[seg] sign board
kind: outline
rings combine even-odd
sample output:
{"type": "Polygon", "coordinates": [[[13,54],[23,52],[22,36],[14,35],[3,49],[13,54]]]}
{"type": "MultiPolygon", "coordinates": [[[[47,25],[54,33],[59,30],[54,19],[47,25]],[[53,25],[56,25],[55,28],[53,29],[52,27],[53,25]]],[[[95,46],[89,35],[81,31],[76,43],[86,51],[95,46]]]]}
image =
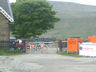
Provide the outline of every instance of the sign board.
{"type": "Polygon", "coordinates": [[[83,43],[79,45],[79,55],[82,56],[96,56],[96,43],[92,43],[86,42],[88,43],[83,43]]]}

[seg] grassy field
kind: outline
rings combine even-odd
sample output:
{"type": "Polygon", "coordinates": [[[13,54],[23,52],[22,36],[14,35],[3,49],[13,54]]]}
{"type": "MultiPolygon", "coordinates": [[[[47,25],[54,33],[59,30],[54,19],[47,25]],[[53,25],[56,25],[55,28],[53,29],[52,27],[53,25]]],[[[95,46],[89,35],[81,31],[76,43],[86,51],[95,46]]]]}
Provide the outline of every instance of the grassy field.
{"type": "Polygon", "coordinates": [[[96,29],[95,31],[96,25],[96,19],[95,21],[96,17],[96,6],[92,6],[77,4],[73,3],[61,2],[50,2],[53,6],[53,8],[56,12],[57,10],[57,15],[55,15],[61,19],[57,24],[56,22],[54,29],[50,30],[46,33],[41,36],[48,37],[56,37],[58,39],[65,39],[69,37],[81,37],[85,39],[87,39],[88,36],[96,35],[96,29]]]}

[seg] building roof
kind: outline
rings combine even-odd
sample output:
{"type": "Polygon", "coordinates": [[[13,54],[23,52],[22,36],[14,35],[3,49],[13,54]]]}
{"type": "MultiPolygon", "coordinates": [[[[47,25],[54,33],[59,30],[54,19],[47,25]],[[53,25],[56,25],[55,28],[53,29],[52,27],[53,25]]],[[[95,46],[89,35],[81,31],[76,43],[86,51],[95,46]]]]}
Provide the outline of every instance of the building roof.
{"type": "Polygon", "coordinates": [[[10,22],[14,22],[14,19],[4,10],[1,6],[0,8],[0,13],[4,15],[2,16],[6,16],[4,17],[7,18],[10,22]]]}
{"type": "Polygon", "coordinates": [[[0,0],[0,7],[2,7],[12,18],[13,16],[11,8],[9,1],[10,0],[0,0]]]}

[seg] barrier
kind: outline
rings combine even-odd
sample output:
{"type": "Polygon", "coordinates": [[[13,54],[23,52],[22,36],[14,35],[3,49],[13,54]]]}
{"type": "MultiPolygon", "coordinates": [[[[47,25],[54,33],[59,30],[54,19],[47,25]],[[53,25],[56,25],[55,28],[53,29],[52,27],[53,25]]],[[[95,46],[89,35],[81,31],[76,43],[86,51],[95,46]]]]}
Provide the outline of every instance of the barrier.
{"type": "Polygon", "coordinates": [[[27,42],[26,45],[26,53],[32,53],[40,51],[39,52],[41,51],[42,53],[42,50],[47,50],[51,47],[49,46],[55,44],[55,42],[27,42]],[[38,43],[38,45],[35,44],[38,43]]]}

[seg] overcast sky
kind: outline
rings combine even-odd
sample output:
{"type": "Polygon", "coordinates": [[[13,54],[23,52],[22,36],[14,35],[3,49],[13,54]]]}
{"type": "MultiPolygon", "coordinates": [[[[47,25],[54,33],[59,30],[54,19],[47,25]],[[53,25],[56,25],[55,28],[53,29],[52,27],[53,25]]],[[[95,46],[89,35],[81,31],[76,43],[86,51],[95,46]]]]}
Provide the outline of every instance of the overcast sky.
{"type": "MultiPolygon", "coordinates": [[[[50,1],[58,1],[69,2],[73,2],[82,4],[91,5],[95,5],[96,7],[96,0],[47,0],[50,1]]],[[[8,0],[11,2],[15,2],[17,0],[8,0]]]]}

